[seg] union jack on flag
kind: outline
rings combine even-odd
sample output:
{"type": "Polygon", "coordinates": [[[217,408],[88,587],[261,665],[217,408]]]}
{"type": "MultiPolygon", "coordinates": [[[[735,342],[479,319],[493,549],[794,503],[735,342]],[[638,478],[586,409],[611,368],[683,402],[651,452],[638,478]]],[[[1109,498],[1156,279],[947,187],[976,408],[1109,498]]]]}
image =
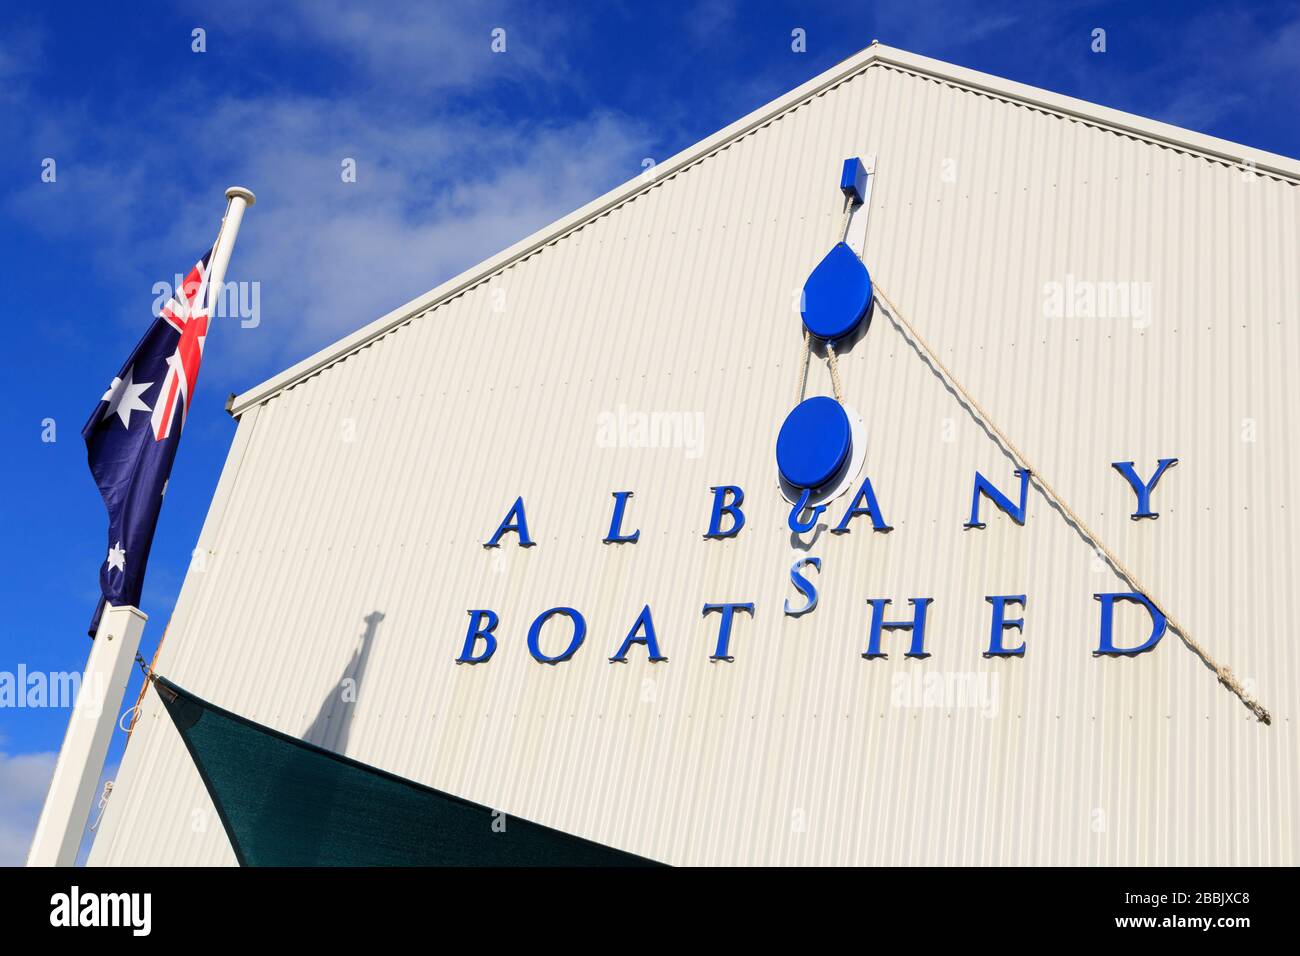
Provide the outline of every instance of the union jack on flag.
{"type": "Polygon", "coordinates": [[[188,273],[173,297],[162,309],[100,399],[83,429],[90,469],[106,505],[109,518],[108,550],[100,571],[101,597],[89,630],[93,637],[105,604],[138,606],[153,537],[188,408],[193,399],[210,320],[207,301],[210,249],[188,273]]]}
{"type": "Polygon", "coordinates": [[[207,265],[211,254],[210,250],[189,272],[173,299],[161,309],[160,318],[180,334],[175,350],[167,359],[168,368],[151,419],[155,440],[161,441],[169,435],[179,411],[183,419],[196,384],[209,324],[207,308],[207,265]]]}

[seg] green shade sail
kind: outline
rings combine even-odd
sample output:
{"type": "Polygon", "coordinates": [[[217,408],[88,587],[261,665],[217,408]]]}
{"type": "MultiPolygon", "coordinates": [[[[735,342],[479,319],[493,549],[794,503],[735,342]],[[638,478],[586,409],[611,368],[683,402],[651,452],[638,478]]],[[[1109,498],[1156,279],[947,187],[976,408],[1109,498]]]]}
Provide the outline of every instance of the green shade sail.
{"type": "Polygon", "coordinates": [[[199,699],[162,677],[154,678],[157,689],[202,778],[241,866],[649,866],[655,862],[521,819],[494,817],[492,809],[371,767],[258,724],[199,699]]]}

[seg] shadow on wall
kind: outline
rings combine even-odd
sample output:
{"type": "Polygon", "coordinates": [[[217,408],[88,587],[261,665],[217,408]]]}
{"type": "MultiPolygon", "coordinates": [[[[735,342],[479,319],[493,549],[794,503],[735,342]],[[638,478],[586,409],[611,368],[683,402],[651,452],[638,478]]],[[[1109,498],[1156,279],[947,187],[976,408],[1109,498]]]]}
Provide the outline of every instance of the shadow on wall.
{"type": "MultiPolygon", "coordinates": [[[[338,799],[332,787],[334,779],[320,774],[318,761],[289,761],[270,769],[262,778],[251,777],[246,783],[249,788],[261,791],[261,820],[251,825],[250,832],[262,834],[261,852],[276,852],[291,865],[320,865],[332,862],[328,857],[331,830],[348,822],[339,818],[338,799]],[[277,831],[281,845],[268,851],[267,840],[275,845],[277,831]],[[285,820],[293,821],[286,830],[285,820]]],[[[318,747],[341,754],[346,750],[364,675],[378,629],[386,615],[376,609],[364,617],[365,627],[354,650],[341,675],[328,691],[314,719],[305,730],[301,739],[318,747]]]]}
{"type": "Polygon", "coordinates": [[[384,620],[385,615],[377,609],[364,617],[365,626],[357,646],[339,678],[323,700],[315,718],[301,736],[305,741],[337,753],[346,752],[349,734],[364,675],[379,623],[384,620]]]}

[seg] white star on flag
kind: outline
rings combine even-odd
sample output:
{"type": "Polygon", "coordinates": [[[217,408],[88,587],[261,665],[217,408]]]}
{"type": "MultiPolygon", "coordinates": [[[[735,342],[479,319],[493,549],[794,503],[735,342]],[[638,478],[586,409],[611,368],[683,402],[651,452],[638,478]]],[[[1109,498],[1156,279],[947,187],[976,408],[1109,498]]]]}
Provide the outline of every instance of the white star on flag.
{"type": "Polygon", "coordinates": [[[101,400],[110,403],[104,413],[105,419],[116,413],[125,427],[130,428],[130,412],[138,410],[146,412],[152,411],[141,399],[142,393],[152,386],[153,382],[133,383],[133,367],[127,370],[126,381],[115,376],[108,391],[102,396],[101,400]]]}
{"type": "Polygon", "coordinates": [[[125,552],[122,548],[120,539],[116,545],[109,549],[106,561],[109,569],[114,569],[124,572],[125,568],[125,552]]]}

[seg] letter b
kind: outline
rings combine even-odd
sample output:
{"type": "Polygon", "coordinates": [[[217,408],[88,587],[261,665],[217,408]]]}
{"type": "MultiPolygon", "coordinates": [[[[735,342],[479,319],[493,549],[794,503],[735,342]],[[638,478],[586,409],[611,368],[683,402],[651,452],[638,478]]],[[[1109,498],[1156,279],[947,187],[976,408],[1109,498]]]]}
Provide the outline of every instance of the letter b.
{"type": "Polygon", "coordinates": [[[470,609],[469,613],[471,620],[461,655],[456,659],[456,663],[478,664],[488,661],[495,652],[497,645],[494,632],[499,623],[498,615],[490,609],[470,609]],[[480,638],[484,640],[485,646],[482,653],[477,656],[474,655],[475,646],[480,638]]]}
{"type": "Polygon", "coordinates": [[[744,526],[745,518],[741,509],[744,499],[744,491],[738,486],[725,485],[712,487],[714,498],[709,530],[704,537],[715,539],[735,537],[744,526]],[[732,519],[732,526],[726,530],[722,530],[722,522],[724,514],[732,519]],[[727,502],[728,494],[732,497],[732,502],[727,502]]]}

